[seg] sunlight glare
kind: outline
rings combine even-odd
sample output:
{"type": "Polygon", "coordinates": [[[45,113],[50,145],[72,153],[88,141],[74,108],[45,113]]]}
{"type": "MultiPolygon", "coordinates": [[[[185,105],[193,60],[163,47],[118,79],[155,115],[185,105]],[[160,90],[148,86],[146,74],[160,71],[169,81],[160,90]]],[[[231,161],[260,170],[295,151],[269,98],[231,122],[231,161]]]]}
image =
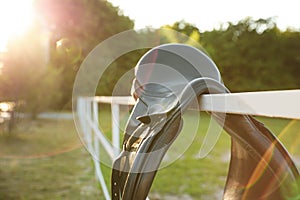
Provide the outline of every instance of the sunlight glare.
{"type": "Polygon", "coordinates": [[[8,40],[12,38],[14,36],[19,35],[25,32],[28,27],[30,26],[33,16],[33,8],[32,6],[33,0],[1,0],[0,3],[0,24],[1,28],[0,35],[0,52],[5,51],[8,40]]]}
{"type": "MultiPolygon", "coordinates": [[[[3,62],[1,62],[1,60],[0,60],[0,76],[2,75],[3,62]]],[[[0,58],[1,59],[1,58],[0,58]]]]}

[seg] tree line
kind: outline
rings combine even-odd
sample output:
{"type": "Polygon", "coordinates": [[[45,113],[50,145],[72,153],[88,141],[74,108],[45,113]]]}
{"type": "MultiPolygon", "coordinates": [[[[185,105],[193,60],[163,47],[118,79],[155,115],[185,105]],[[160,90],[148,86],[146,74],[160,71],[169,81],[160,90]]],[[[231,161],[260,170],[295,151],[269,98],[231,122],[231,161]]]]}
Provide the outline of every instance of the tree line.
{"type": "MultiPolygon", "coordinates": [[[[23,37],[15,38],[9,43],[0,75],[0,100],[23,101],[25,110],[36,114],[46,109],[70,109],[73,83],[77,72],[84,59],[93,48],[102,41],[120,32],[134,28],[134,21],[123,15],[119,8],[113,6],[105,0],[80,0],[76,1],[70,0],[35,0],[35,6],[38,18],[30,30],[23,37]],[[47,53],[41,49],[45,47],[43,35],[45,28],[47,29],[47,53]]],[[[232,91],[246,91],[291,89],[300,88],[300,34],[299,30],[288,29],[283,31],[278,28],[273,18],[255,20],[251,18],[245,18],[236,23],[229,22],[211,31],[200,32],[196,26],[184,21],[180,21],[163,27],[175,30],[188,36],[200,44],[207,53],[216,63],[221,73],[225,85],[232,91]]],[[[120,77],[135,66],[137,62],[148,49],[142,49],[125,54],[113,62],[99,82],[96,95],[111,95],[114,86],[120,77]]],[[[160,30],[147,29],[137,33],[139,40],[156,36],[155,32],[160,30]]],[[[161,34],[158,39],[165,42],[176,42],[176,38],[161,34]]]]}

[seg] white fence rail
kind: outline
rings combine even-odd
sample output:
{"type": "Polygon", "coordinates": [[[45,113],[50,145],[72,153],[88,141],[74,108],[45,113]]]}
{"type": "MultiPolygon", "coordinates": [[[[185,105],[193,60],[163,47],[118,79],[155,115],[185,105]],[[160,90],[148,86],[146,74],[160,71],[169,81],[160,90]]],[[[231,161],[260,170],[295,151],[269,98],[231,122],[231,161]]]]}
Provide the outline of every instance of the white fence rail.
{"type": "MultiPolygon", "coordinates": [[[[100,183],[106,199],[110,200],[110,195],[101,170],[100,163],[99,145],[102,145],[112,160],[119,154],[120,144],[119,117],[119,105],[134,105],[135,102],[133,98],[128,96],[114,97],[101,96],[99,97],[82,97],[77,100],[77,110],[79,119],[86,144],[89,151],[94,155],[93,157],[96,175],[100,183]],[[105,135],[99,128],[98,107],[100,103],[111,104],[112,122],[112,138],[110,142],[105,135]]],[[[295,119],[300,119],[300,90],[285,90],[281,91],[250,92],[244,93],[216,94],[201,95],[200,103],[197,109],[204,111],[253,115],[260,116],[295,119]]],[[[195,110],[195,106],[190,108],[195,110]]]]}

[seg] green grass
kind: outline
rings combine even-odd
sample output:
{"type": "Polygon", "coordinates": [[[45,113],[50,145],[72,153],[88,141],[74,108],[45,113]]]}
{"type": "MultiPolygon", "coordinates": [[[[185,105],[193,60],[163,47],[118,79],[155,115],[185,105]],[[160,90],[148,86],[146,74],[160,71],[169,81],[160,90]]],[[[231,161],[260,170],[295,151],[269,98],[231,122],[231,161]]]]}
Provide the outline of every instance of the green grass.
{"type": "MultiPolygon", "coordinates": [[[[179,196],[186,193],[194,199],[220,199],[220,195],[226,180],[228,162],[224,162],[222,158],[228,154],[230,149],[230,139],[228,135],[222,133],[216,145],[208,156],[200,159],[198,156],[203,139],[207,131],[210,118],[205,113],[201,113],[199,125],[195,138],[188,148],[183,154],[181,158],[167,167],[159,171],[152,187],[152,193],[157,193],[165,195],[170,195],[179,196]]],[[[196,124],[189,124],[195,114],[194,113],[184,117],[184,126],[182,134],[193,134],[195,131],[196,124]]]]}
{"type": "Polygon", "coordinates": [[[23,132],[15,132],[11,134],[1,134],[0,141],[1,154],[0,159],[0,200],[29,200],[34,199],[38,200],[69,199],[81,200],[82,199],[99,199],[101,192],[98,187],[98,183],[95,179],[93,166],[89,155],[82,146],[73,125],[73,121],[63,121],[38,120],[31,123],[31,127],[23,129],[23,132]]]}
{"type": "MultiPolygon", "coordinates": [[[[63,120],[39,120],[28,123],[21,131],[10,134],[0,134],[0,199],[6,200],[57,199],[87,199],[91,200],[104,198],[95,177],[91,157],[83,147],[74,127],[73,121],[63,120]]],[[[164,167],[158,172],[150,192],[151,199],[164,199],[168,196],[180,196],[183,200],[185,194],[195,200],[206,199],[220,199],[226,179],[228,164],[228,154],[230,150],[230,137],[223,132],[215,146],[208,156],[202,159],[198,158],[200,148],[207,130],[210,119],[208,115],[201,113],[199,128],[196,113],[190,113],[185,116],[184,128],[171,150],[175,156],[180,156],[175,161],[170,162],[170,156],[163,162],[164,167]]],[[[261,121],[277,135],[281,135],[281,140],[294,157],[300,157],[300,121],[264,118],[260,117],[261,121]]],[[[111,133],[111,121],[109,112],[105,111],[100,113],[100,127],[109,137],[111,133]]],[[[125,126],[128,115],[128,111],[121,113],[121,128],[125,126]]],[[[107,167],[103,167],[107,183],[109,183],[111,170],[107,167]]]]}
{"type": "Polygon", "coordinates": [[[22,122],[18,126],[18,130],[11,133],[0,133],[0,144],[1,148],[0,157],[18,157],[22,158],[31,157],[40,157],[57,154],[72,149],[77,146],[81,146],[80,140],[79,140],[75,130],[73,122],[69,120],[64,120],[60,121],[56,120],[38,120],[34,121],[30,121],[22,122]]]}

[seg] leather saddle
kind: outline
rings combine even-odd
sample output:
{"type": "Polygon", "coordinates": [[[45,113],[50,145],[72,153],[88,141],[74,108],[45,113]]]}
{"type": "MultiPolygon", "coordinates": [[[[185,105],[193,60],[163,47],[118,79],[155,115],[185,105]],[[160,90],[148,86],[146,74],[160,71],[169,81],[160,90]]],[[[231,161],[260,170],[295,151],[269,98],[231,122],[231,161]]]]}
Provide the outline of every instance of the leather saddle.
{"type": "MultiPolygon", "coordinates": [[[[220,74],[215,64],[206,54],[191,46],[180,44],[169,44],[156,47],[148,51],[140,60],[135,69],[135,79],[132,86],[132,94],[135,98],[136,102],[126,126],[123,142],[122,151],[114,162],[111,181],[112,200],[142,200],[146,199],[157,171],[164,156],[180,132],[183,123],[182,117],[192,101],[207,93],[230,93],[222,82],[220,74]]],[[[220,113],[210,113],[213,117],[231,137],[231,157],[227,179],[222,199],[241,200],[267,199],[278,200],[285,199],[291,192],[291,184],[296,182],[299,175],[298,171],[290,156],[283,146],[265,126],[250,116],[220,113]]]]}

